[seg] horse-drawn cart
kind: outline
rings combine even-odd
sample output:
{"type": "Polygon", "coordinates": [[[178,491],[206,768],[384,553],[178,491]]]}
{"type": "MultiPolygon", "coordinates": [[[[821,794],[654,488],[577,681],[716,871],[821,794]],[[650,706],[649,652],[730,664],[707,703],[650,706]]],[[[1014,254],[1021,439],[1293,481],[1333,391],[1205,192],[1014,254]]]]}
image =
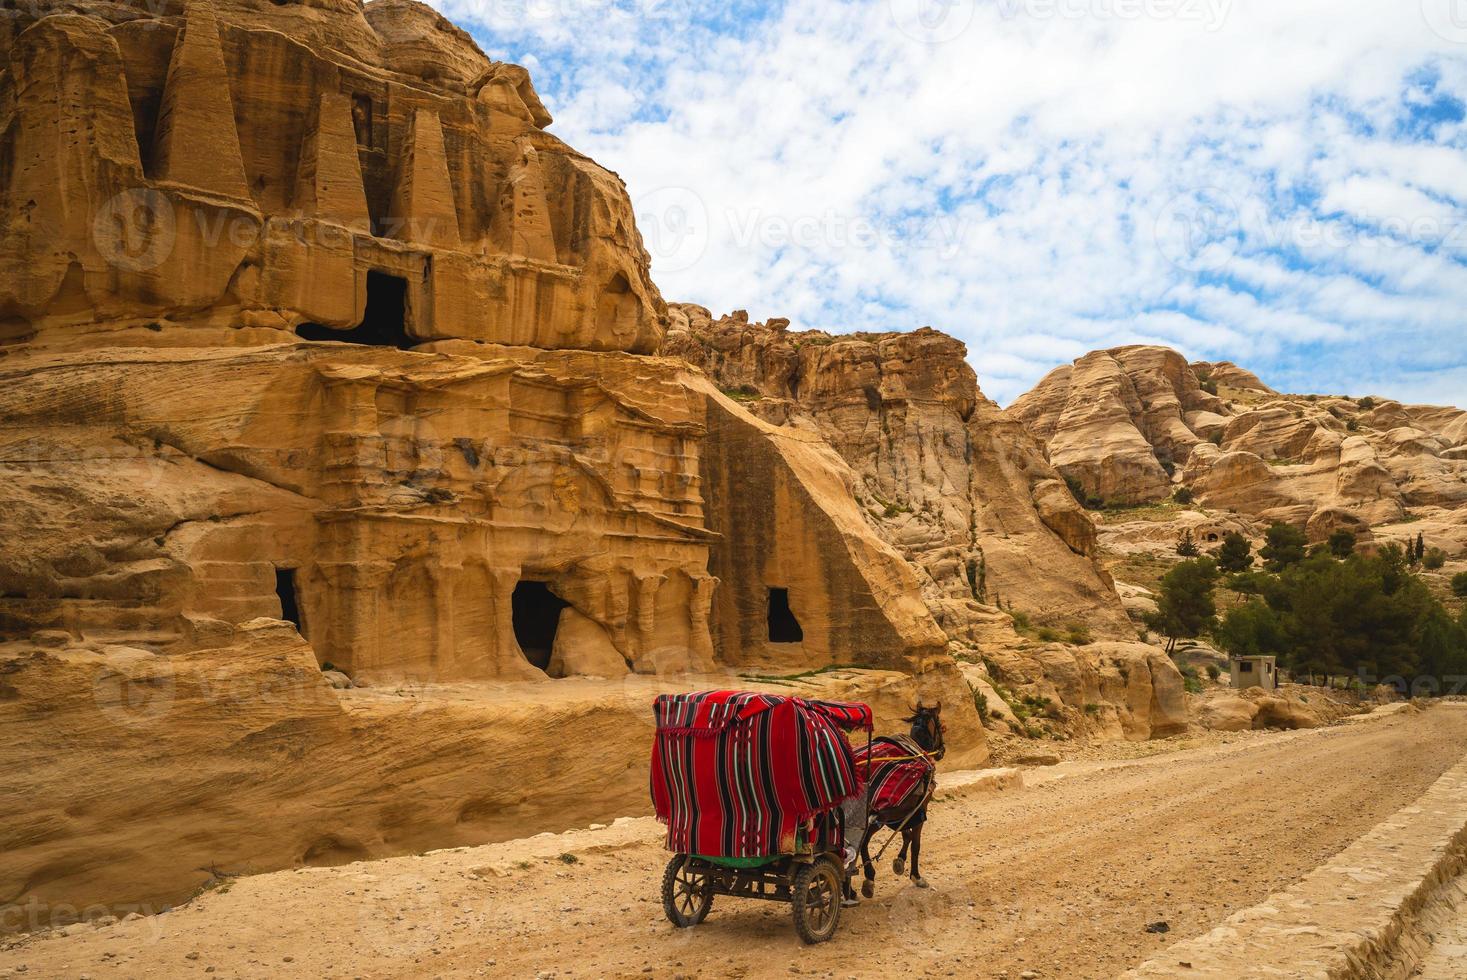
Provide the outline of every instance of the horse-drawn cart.
{"type": "Polygon", "coordinates": [[[679,928],[698,924],[706,917],[717,895],[789,902],[796,931],[807,944],[827,941],[835,932],[849,875],[841,803],[861,793],[862,781],[844,731],[872,730],[872,710],[863,704],[818,701],[759,693],[712,692],[701,694],[659,696],[655,704],[657,731],[651,766],[652,795],[658,817],[668,825],[667,848],[674,853],[663,876],[662,897],[667,918],[679,928]]]}

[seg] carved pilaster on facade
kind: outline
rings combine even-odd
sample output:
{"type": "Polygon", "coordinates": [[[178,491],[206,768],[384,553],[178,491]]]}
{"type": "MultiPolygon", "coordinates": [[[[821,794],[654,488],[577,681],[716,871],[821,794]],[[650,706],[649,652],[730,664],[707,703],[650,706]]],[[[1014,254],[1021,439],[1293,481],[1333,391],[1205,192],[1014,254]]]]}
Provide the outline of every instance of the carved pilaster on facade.
{"type": "Polygon", "coordinates": [[[712,670],[716,663],[715,651],[711,631],[712,606],[720,580],[712,576],[695,576],[693,580],[694,588],[690,609],[690,646],[697,669],[712,670]]]}
{"type": "Polygon", "coordinates": [[[333,663],[353,676],[367,677],[380,668],[395,669],[395,658],[381,650],[382,637],[379,620],[379,605],[382,588],[394,567],[390,561],[323,562],[317,568],[326,586],[323,604],[328,614],[323,618],[328,627],[324,639],[313,635],[313,643],[322,659],[333,663]]]}
{"type": "Polygon", "coordinates": [[[461,240],[458,218],[448,166],[442,127],[438,114],[429,108],[414,109],[407,138],[404,144],[392,209],[385,222],[385,233],[400,240],[445,248],[461,248],[461,240]]]}
{"type": "Polygon", "coordinates": [[[157,178],[197,188],[227,197],[248,200],[250,196],[240,145],[229,79],[224,62],[216,16],[210,0],[191,0],[186,10],[184,30],[174,49],[164,89],[157,129],[154,162],[157,178]]]}
{"type": "Polygon", "coordinates": [[[638,673],[656,673],[655,655],[656,639],[656,605],[658,593],[667,579],[662,575],[636,575],[632,580],[633,612],[633,639],[634,667],[638,673]]]}
{"type": "Polygon", "coordinates": [[[305,214],[368,233],[371,226],[352,115],[352,100],[347,94],[326,92],[320,97],[316,118],[306,134],[300,157],[294,204],[305,214]]]}
{"type": "Polygon", "coordinates": [[[527,661],[515,636],[513,622],[513,593],[521,578],[522,572],[519,568],[507,569],[492,569],[489,574],[492,585],[493,619],[493,634],[495,642],[495,666],[498,678],[506,680],[547,680],[545,672],[527,661]]]}

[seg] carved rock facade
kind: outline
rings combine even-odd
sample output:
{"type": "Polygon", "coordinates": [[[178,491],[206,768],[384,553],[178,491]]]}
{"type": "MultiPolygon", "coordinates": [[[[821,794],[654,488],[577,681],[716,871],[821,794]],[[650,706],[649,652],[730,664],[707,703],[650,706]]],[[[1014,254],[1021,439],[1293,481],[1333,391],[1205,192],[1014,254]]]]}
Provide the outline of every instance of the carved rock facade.
{"type": "Polygon", "coordinates": [[[807,667],[856,662],[923,670],[944,647],[906,566],[851,515],[832,459],[791,452],[677,361],[656,359],[667,318],[621,181],[543,130],[551,121],[523,68],[488,61],[461,30],[412,0],[337,0],[280,6],[263,0],[191,0],[153,14],[118,4],[84,16],[57,2],[0,12],[10,69],[0,79],[7,125],[0,287],[6,483],[0,499],[52,539],[16,535],[0,546],[0,627],[13,636],[44,628],[169,652],[228,642],[231,627],[265,615],[295,620],[323,662],[364,678],[446,681],[710,671],[720,664],[777,663],[807,667]],[[767,625],[776,593],[801,627],[798,641],[774,636],[767,625]],[[726,481],[752,474],[785,488],[781,496],[748,498],[726,481]],[[759,565],[727,557],[755,532],[774,534],[759,565]],[[824,565],[775,561],[795,539],[824,565]],[[710,474],[729,491],[707,514],[710,474]]]}

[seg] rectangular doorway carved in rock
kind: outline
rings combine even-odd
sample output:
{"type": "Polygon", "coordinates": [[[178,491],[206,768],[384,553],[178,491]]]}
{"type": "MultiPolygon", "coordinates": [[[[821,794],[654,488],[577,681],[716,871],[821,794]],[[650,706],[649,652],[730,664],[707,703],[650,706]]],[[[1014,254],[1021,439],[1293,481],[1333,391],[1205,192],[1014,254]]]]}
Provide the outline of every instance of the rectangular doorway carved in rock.
{"type": "Polygon", "coordinates": [[[302,323],[295,331],[302,339],[314,341],[335,341],[374,346],[394,347],[405,350],[412,348],[419,342],[407,333],[408,282],[403,277],[370,270],[367,277],[367,302],[363,322],[355,328],[344,330],[336,329],[313,323],[302,323]]]}
{"type": "Polygon", "coordinates": [[[512,597],[512,615],[515,638],[526,659],[533,665],[543,670],[549,666],[561,613],[569,604],[552,592],[545,582],[522,580],[517,584],[512,597]]]}
{"type": "Polygon", "coordinates": [[[790,605],[788,588],[770,588],[768,600],[768,640],[773,643],[803,643],[803,630],[790,605]]]}
{"type": "Polygon", "coordinates": [[[275,591],[281,607],[281,619],[291,623],[304,635],[302,619],[300,611],[295,579],[296,570],[288,568],[275,568],[275,591]]]}

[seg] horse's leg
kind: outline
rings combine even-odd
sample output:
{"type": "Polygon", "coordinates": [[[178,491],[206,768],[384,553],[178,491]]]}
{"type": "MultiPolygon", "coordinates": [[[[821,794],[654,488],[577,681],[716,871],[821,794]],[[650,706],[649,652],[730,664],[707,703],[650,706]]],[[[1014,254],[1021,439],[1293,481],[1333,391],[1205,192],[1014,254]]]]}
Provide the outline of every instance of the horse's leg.
{"type": "Polygon", "coordinates": [[[911,879],[917,888],[928,888],[928,884],[922,876],[919,867],[922,833],[925,824],[925,820],[916,824],[912,829],[912,842],[911,851],[912,855],[911,870],[911,879]]]}
{"type": "Polygon", "coordinates": [[[901,830],[902,840],[902,845],[898,856],[893,862],[893,870],[896,875],[901,876],[905,871],[908,851],[911,841],[910,828],[905,827],[901,830]]]}
{"type": "Polygon", "coordinates": [[[869,822],[862,837],[859,849],[859,856],[862,867],[863,878],[862,895],[867,898],[874,897],[874,887],[875,871],[869,851],[869,845],[876,828],[875,822],[869,822]]]}

